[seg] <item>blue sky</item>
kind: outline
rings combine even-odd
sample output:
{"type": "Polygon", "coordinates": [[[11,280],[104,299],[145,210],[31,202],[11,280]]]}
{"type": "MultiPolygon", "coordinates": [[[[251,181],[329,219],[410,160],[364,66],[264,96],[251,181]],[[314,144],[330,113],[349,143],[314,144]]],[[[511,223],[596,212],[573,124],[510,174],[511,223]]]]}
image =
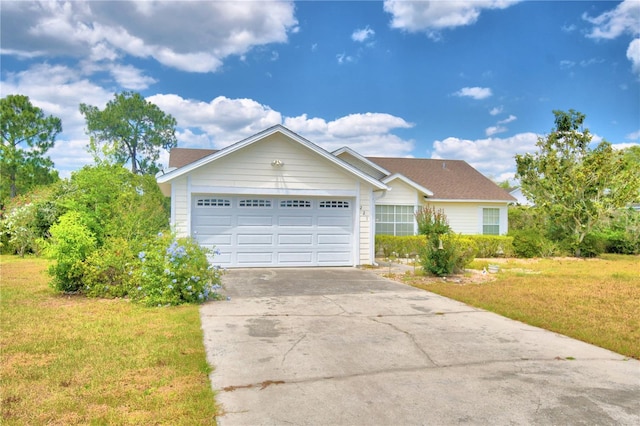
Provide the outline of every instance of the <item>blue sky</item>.
{"type": "Polygon", "coordinates": [[[63,177],[92,161],[85,149],[88,140],[78,106],[81,102],[102,107],[119,91],[136,90],[178,120],[178,147],[221,148],[275,124],[282,124],[328,150],[348,146],[365,155],[463,159],[499,182],[512,177],[515,170],[514,154],[534,151],[536,139],[553,129],[553,110],[573,108],[587,115],[586,125],[598,141],[604,138],[622,148],[640,142],[640,1],[513,1],[501,0],[449,1],[259,2],[237,1],[109,2],[89,1],[57,2],[1,1],[1,97],[16,93],[28,95],[36,106],[62,119],[64,130],[50,154],[63,177]]]}

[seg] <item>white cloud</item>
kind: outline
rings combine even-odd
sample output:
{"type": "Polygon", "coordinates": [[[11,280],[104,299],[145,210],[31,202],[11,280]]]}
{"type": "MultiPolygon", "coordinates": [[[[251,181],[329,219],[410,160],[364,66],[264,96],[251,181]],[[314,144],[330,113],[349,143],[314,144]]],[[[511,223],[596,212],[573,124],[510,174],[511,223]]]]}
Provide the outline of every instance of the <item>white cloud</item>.
{"type": "Polygon", "coordinates": [[[634,73],[640,75],[640,38],[636,38],[630,43],[626,53],[627,58],[631,61],[632,65],[632,69],[634,73]]]}
{"type": "Polygon", "coordinates": [[[474,87],[465,87],[454,93],[455,96],[464,97],[469,97],[474,99],[479,100],[485,99],[492,96],[492,92],[490,88],[474,87]]]}
{"type": "Polygon", "coordinates": [[[614,149],[621,150],[636,146],[640,147],[640,144],[638,143],[619,143],[617,144],[612,144],[612,148],[614,149]]]}
{"type": "Polygon", "coordinates": [[[498,124],[506,124],[514,121],[517,120],[517,117],[513,115],[508,115],[510,116],[505,119],[498,121],[498,124]]]}
{"type": "Polygon", "coordinates": [[[408,123],[402,118],[383,113],[367,113],[363,114],[352,114],[328,122],[320,118],[309,118],[305,115],[294,117],[286,117],[284,125],[327,150],[332,151],[344,146],[348,146],[363,155],[372,156],[396,156],[401,157],[410,155],[414,147],[414,141],[403,139],[392,133],[393,129],[414,127],[412,123],[408,123]]]}
{"type": "Polygon", "coordinates": [[[492,126],[485,129],[485,134],[488,136],[492,136],[499,133],[503,133],[507,131],[508,130],[506,127],[502,126],[492,126]]]}
{"type": "Polygon", "coordinates": [[[164,65],[189,72],[214,72],[221,66],[224,59],[231,55],[243,56],[254,47],[274,43],[286,42],[289,34],[297,31],[297,21],[294,15],[295,9],[292,2],[184,2],[180,1],[132,2],[128,5],[118,2],[75,1],[71,2],[3,2],[3,23],[1,31],[3,52],[24,55],[30,52],[46,52],[47,56],[89,57],[96,61],[113,61],[125,55],[143,58],[152,58],[164,65]]]}
{"type": "Polygon", "coordinates": [[[640,138],[640,130],[633,132],[626,135],[626,138],[629,140],[639,140],[640,138]]]}
{"type": "Polygon", "coordinates": [[[594,25],[593,29],[586,36],[594,39],[614,39],[624,34],[630,34],[634,39],[630,42],[625,56],[631,61],[633,72],[640,76],[640,4],[638,0],[626,0],[617,5],[614,9],[607,11],[596,17],[591,17],[584,13],[582,18],[594,25]]]}
{"type": "Polygon", "coordinates": [[[180,129],[177,135],[180,147],[209,147],[222,148],[276,124],[282,124],[306,138],[330,151],[346,145],[365,155],[407,155],[413,150],[414,142],[400,138],[392,133],[393,129],[410,128],[412,124],[399,117],[383,113],[352,114],[330,121],[318,117],[310,118],[305,114],[294,117],[284,117],[278,112],[251,99],[231,99],[224,97],[218,97],[209,102],[185,99],[175,94],[157,94],[147,99],[176,118],[180,129]]]}
{"type": "Polygon", "coordinates": [[[431,39],[440,39],[439,30],[474,24],[484,9],[504,9],[518,2],[517,1],[503,0],[482,0],[450,1],[419,1],[385,0],[384,5],[384,10],[392,15],[391,27],[412,32],[425,32],[431,39]]]}
{"type": "Polygon", "coordinates": [[[617,5],[615,9],[603,13],[596,17],[590,17],[585,13],[582,18],[593,24],[594,27],[587,37],[598,39],[614,39],[625,33],[636,36],[640,34],[640,3],[636,0],[626,0],[617,5]]]}
{"type": "Polygon", "coordinates": [[[498,106],[500,107],[495,107],[490,110],[489,114],[493,116],[497,115],[503,112],[504,108],[503,106],[498,106]]]}
{"type": "Polygon", "coordinates": [[[348,55],[345,53],[341,53],[336,55],[336,58],[339,64],[341,64],[355,62],[356,59],[352,56],[348,55]]]}
{"type": "Polygon", "coordinates": [[[431,158],[442,159],[452,158],[464,160],[487,176],[492,177],[500,181],[513,178],[515,167],[514,155],[518,153],[535,152],[539,135],[532,133],[522,133],[506,138],[491,138],[472,140],[460,139],[452,136],[441,141],[435,141],[431,158]]]}
{"type": "Polygon", "coordinates": [[[142,90],[157,82],[154,78],[143,75],[143,71],[130,65],[114,65],[109,71],[120,86],[126,89],[135,90],[142,90]]]}
{"type": "Polygon", "coordinates": [[[162,110],[170,114],[176,118],[179,127],[195,129],[206,134],[213,142],[216,148],[221,148],[271,126],[282,122],[282,117],[280,113],[251,99],[230,99],[223,96],[218,97],[209,102],[185,99],[176,94],[158,94],[146,99],[157,105],[162,110]]]}
{"type": "Polygon", "coordinates": [[[366,28],[354,31],[351,37],[353,41],[360,42],[364,42],[371,38],[375,35],[375,31],[371,29],[370,29],[368,25],[366,28]]]}
{"type": "Polygon", "coordinates": [[[572,68],[576,65],[575,61],[567,60],[561,60],[560,63],[560,68],[563,69],[568,69],[572,68]]]}

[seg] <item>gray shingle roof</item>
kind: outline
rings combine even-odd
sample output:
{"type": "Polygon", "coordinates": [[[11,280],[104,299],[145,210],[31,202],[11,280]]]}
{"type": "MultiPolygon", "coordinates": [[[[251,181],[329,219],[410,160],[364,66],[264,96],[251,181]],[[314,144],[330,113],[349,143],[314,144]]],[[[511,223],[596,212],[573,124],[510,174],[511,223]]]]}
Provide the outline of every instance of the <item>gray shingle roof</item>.
{"type": "Polygon", "coordinates": [[[465,200],[489,200],[516,201],[513,197],[463,160],[421,159],[407,158],[367,157],[367,159],[394,174],[399,173],[435,193],[431,198],[438,199],[465,200]]]}
{"type": "MultiPolygon", "coordinates": [[[[404,158],[374,157],[367,157],[368,160],[380,166],[393,174],[397,173],[406,177],[434,193],[430,198],[439,199],[462,200],[498,200],[512,202],[516,199],[494,183],[464,161],[460,160],[447,160],[404,158]]],[[[219,150],[207,149],[173,148],[170,153],[169,167],[180,168],[207,156],[215,153],[219,150]]]]}
{"type": "Polygon", "coordinates": [[[219,150],[207,149],[177,148],[172,148],[170,152],[169,167],[174,167],[179,168],[189,164],[214,153],[219,150]]]}

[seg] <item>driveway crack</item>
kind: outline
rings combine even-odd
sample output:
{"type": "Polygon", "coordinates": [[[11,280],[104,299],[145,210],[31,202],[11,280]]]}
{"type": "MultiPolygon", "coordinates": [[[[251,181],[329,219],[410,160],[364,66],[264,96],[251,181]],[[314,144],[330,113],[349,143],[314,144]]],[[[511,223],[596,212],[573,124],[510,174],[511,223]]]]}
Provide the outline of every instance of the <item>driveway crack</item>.
{"type": "Polygon", "coordinates": [[[306,339],[307,334],[305,333],[289,348],[283,356],[281,362],[281,366],[283,365],[288,355],[305,337],[306,339]]]}
{"type": "Polygon", "coordinates": [[[327,295],[322,295],[322,299],[323,298],[329,301],[339,308],[342,312],[339,314],[337,315],[347,314],[347,311],[343,308],[344,307],[332,299],[326,296],[327,295]]]}
{"type": "Polygon", "coordinates": [[[385,322],[373,317],[369,318],[375,322],[381,324],[387,325],[395,330],[404,334],[410,339],[416,349],[423,354],[423,355],[433,366],[440,367],[418,343],[415,338],[412,334],[402,329],[391,323],[385,322]]]}

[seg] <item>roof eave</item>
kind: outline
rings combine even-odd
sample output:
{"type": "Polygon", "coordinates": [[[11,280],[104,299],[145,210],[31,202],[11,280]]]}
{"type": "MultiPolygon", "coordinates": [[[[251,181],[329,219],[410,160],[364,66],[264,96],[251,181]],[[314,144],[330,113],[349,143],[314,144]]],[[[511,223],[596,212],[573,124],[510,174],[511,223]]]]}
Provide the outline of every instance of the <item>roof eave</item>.
{"type": "Polygon", "coordinates": [[[495,199],[463,199],[441,198],[433,198],[425,197],[425,201],[436,202],[441,202],[468,203],[472,202],[477,203],[512,203],[517,200],[495,199]]]}
{"type": "Polygon", "coordinates": [[[386,184],[394,180],[398,179],[402,181],[422,193],[426,196],[434,196],[433,192],[412,180],[403,175],[399,173],[395,173],[382,179],[382,182],[386,184]]]}
{"type": "Polygon", "coordinates": [[[194,170],[228,155],[241,149],[259,140],[279,132],[305,146],[336,165],[346,170],[379,189],[388,190],[388,186],[347,163],[301,136],[283,126],[278,124],[233,144],[201,159],[177,169],[158,177],[156,182],[161,183],[169,182],[194,170]]]}

